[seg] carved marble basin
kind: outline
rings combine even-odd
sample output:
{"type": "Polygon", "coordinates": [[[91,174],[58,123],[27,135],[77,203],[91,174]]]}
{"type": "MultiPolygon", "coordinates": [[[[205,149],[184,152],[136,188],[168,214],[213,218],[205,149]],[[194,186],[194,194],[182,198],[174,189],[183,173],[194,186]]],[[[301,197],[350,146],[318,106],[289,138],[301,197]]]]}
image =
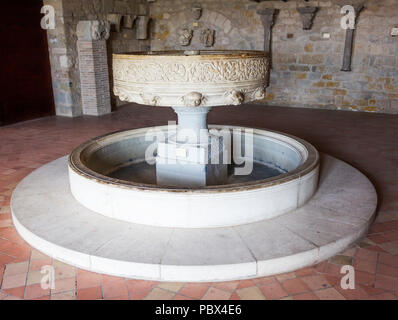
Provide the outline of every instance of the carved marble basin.
{"type": "Polygon", "coordinates": [[[269,62],[268,54],[260,51],[170,51],[166,52],[156,52],[120,54],[113,54],[114,93],[123,101],[134,102],[146,105],[174,107],[210,107],[226,105],[237,105],[264,98],[265,89],[268,84],[269,62]]]}

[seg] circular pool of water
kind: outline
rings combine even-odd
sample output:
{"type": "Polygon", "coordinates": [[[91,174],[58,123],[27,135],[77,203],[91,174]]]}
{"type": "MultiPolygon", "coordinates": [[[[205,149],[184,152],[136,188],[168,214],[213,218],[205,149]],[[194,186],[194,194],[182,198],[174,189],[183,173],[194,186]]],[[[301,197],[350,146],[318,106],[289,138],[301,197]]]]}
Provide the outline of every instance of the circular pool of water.
{"type": "Polygon", "coordinates": [[[75,198],[86,207],[96,212],[119,220],[156,226],[192,228],[222,227],[254,222],[275,217],[301,207],[311,198],[317,188],[319,169],[319,156],[317,150],[309,143],[301,139],[277,132],[233,126],[218,126],[210,125],[209,130],[231,130],[232,141],[239,139],[242,149],[250,142],[252,146],[252,161],[243,153],[238,162],[247,161],[242,165],[229,165],[229,178],[225,184],[207,186],[199,188],[179,188],[156,185],[155,162],[157,140],[161,134],[167,135],[175,133],[168,126],[136,129],[113,133],[93,139],[81,145],[72,152],[69,158],[69,174],[71,191],[75,198]],[[246,165],[254,169],[247,174],[237,174],[236,169],[246,165]]]}

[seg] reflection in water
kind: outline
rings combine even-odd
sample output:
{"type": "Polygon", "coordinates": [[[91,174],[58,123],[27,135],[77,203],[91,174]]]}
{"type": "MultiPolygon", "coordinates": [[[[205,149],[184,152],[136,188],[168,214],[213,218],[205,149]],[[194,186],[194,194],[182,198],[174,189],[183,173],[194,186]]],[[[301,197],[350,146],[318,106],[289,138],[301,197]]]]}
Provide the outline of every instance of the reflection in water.
{"type": "MultiPolygon", "coordinates": [[[[144,161],[140,163],[136,163],[125,166],[118,169],[108,175],[109,177],[121,180],[125,180],[134,182],[139,183],[152,184],[156,184],[156,169],[155,165],[150,165],[144,161]]],[[[253,181],[260,180],[272,177],[279,175],[283,173],[278,170],[260,163],[254,163],[252,173],[249,175],[234,175],[234,166],[232,165],[229,166],[229,172],[230,172],[228,180],[226,184],[240,183],[253,181]]]]}

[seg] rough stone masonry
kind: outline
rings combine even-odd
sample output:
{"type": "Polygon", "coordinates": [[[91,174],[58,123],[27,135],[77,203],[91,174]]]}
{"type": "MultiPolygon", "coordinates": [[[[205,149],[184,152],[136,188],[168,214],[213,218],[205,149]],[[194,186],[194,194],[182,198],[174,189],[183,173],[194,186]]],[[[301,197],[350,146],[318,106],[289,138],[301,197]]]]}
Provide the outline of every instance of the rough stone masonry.
{"type": "Polygon", "coordinates": [[[200,29],[215,29],[215,38],[214,49],[237,49],[264,50],[264,29],[257,11],[261,9],[274,8],[278,10],[272,32],[272,59],[271,82],[265,99],[259,103],[270,105],[392,113],[398,113],[398,37],[391,36],[391,30],[398,25],[398,0],[365,1],[365,8],[358,17],[355,34],[351,72],[341,71],[344,48],[345,32],[340,23],[343,16],[340,11],[343,4],[349,4],[351,1],[330,0],[308,1],[298,0],[257,2],[246,0],[156,0],[150,7],[154,25],[151,44],[153,50],[181,49],[185,50],[204,49],[199,40],[200,29]],[[300,14],[296,9],[300,6],[318,6],[311,30],[304,30],[300,14]],[[178,42],[178,31],[184,28],[192,29],[194,33],[190,46],[181,47],[178,42]],[[202,6],[202,17],[197,21],[193,20],[190,9],[195,2],[202,6]]]}
{"type": "MultiPolygon", "coordinates": [[[[357,20],[352,59],[352,72],[341,71],[346,30],[341,29],[341,6],[356,0],[310,0],[268,1],[258,2],[246,0],[157,0],[149,2],[145,0],[44,0],[44,4],[54,5],[56,15],[56,28],[48,31],[49,45],[56,110],[58,115],[77,116],[82,114],[81,84],[76,43],[76,24],[82,20],[106,20],[107,13],[134,14],[150,14],[150,40],[136,40],[136,29],[123,29],[119,32],[112,32],[107,44],[110,81],[112,85],[111,53],[127,51],[165,50],[178,49],[186,50],[203,49],[237,49],[264,50],[264,29],[257,11],[268,8],[277,9],[272,34],[272,69],[266,98],[258,103],[269,105],[391,113],[398,113],[398,36],[391,35],[398,25],[398,0],[365,0],[365,6],[357,20]],[[314,6],[318,8],[310,30],[303,30],[303,23],[300,14],[296,8],[300,6],[314,6]],[[201,40],[202,30],[215,30],[213,46],[207,47],[201,40]],[[180,44],[179,38],[181,29],[193,30],[193,36],[188,46],[180,44]],[[191,9],[198,6],[202,8],[200,17],[196,18],[191,9]]],[[[111,99],[113,107],[121,103],[113,96],[111,87],[111,99]]]]}
{"type": "Polygon", "coordinates": [[[107,55],[106,41],[109,37],[110,29],[110,25],[108,21],[102,21],[92,20],[90,21],[80,21],[77,26],[77,33],[78,39],[77,43],[80,71],[81,93],[83,114],[88,115],[93,115],[97,116],[110,113],[111,111],[110,94],[109,77],[107,55]]]}
{"type": "MultiPolygon", "coordinates": [[[[145,0],[43,0],[43,5],[51,5],[55,11],[55,29],[48,29],[47,33],[55,103],[56,111],[57,115],[72,117],[83,115],[82,98],[81,91],[82,82],[80,78],[80,67],[78,55],[77,40],[77,25],[80,21],[93,20],[106,21],[108,13],[127,14],[149,14],[148,2],[145,0]]],[[[149,48],[149,40],[136,40],[136,29],[123,28],[120,32],[111,32],[109,38],[106,42],[108,66],[110,83],[110,89],[108,93],[110,95],[113,108],[122,103],[112,94],[112,53],[126,52],[131,51],[147,51],[149,48]]]]}

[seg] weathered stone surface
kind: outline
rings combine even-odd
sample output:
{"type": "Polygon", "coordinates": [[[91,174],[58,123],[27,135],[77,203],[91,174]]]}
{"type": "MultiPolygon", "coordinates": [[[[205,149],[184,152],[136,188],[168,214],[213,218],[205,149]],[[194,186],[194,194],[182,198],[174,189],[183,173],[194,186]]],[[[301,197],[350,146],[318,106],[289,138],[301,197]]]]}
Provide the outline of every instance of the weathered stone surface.
{"type": "MultiPolygon", "coordinates": [[[[384,103],[393,99],[388,94],[397,94],[398,77],[396,53],[398,49],[398,38],[389,36],[393,27],[397,25],[398,5],[392,0],[366,1],[365,8],[358,17],[352,68],[352,72],[340,72],[346,32],[340,26],[342,4],[332,1],[263,1],[259,3],[246,0],[195,0],[202,8],[202,16],[198,21],[198,27],[194,27],[191,10],[192,0],[181,0],[167,1],[153,2],[150,7],[151,15],[154,19],[151,46],[153,50],[183,49],[178,45],[177,30],[186,27],[196,29],[211,28],[216,30],[214,49],[264,50],[264,28],[257,11],[265,9],[279,9],[278,16],[273,27],[272,46],[272,65],[270,86],[267,90],[267,105],[302,106],[308,107],[397,113],[396,103],[384,103]],[[361,90],[367,90],[375,103],[370,110],[358,105],[341,100],[335,100],[335,93],[340,93],[336,88],[347,91],[347,95],[361,96],[361,90]],[[311,30],[302,30],[303,25],[297,8],[306,6],[319,7],[311,30]],[[377,78],[388,78],[391,83],[386,85],[377,82],[377,78]],[[308,99],[308,93],[303,93],[303,89],[312,91],[311,103],[308,99]],[[326,83],[332,81],[341,83],[329,88],[326,83]],[[323,75],[333,74],[333,79],[321,79],[323,75]],[[288,71],[293,82],[282,74],[288,71]],[[300,79],[303,73],[307,73],[306,79],[300,79]]],[[[199,31],[186,49],[195,50],[207,49],[200,42],[199,31]]]]}
{"type": "Polygon", "coordinates": [[[79,21],[76,30],[76,34],[79,40],[84,41],[107,40],[110,35],[110,23],[107,21],[89,20],[84,21],[79,21]]]}
{"type": "Polygon", "coordinates": [[[179,31],[179,44],[182,46],[188,46],[190,43],[193,36],[193,30],[185,29],[183,29],[179,31]]]}
{"type": "MultiPolygon", "coordinates": [[[[82,114],[82,104],[79,66],[76,28],[79,21],[84,20],[98,20],[105,21],[108,13],[120,12],[123,14],[137,14],[138,10],[138,3],[134,0],[119,1],[109,0],[78,0],[74,1],[66,0],[44,0],[42,4],[53,6],[55,10],[55,29],[48,29],[47,33],[51,67],[56,114],[64,116],[74,117],[82,114]],[[118,9],[122,9],[119,4],[123,4],[123,12],[118,9]]],[[[113,52],[140,51],[149,49],[149,40],[136,41],[136,32],[135,27],[132,29],[123,29],[121,33],[111,32],[108,40],[113,52]]],[[[113,95],[113,104],[122,104],[113,95]]],[[[111,61],[109,60],[107,65],[111,66],[111,61]]],[[[148,3],[143,6],[147,7],[148,3]]]]}
{"type": "Polygon", "coordinates": [[[318,9],[317,7],[312,7],[306,6],[308,7],[301,7],[297,8],[298,13],[299,12],[303,25],[303,29],[306,30],[310,30],[312,26],[313,20],[318,9]]]}
{"type": "Polygon", "coordinates": [[[83,114],[90,115],[103,115],[111,112],[110,96],[109,77],[107,61],[107,52],[105,40],[98,40],[92,41],[78,40],[77,44],[79,56],[80,76],[81,87],[82,105],[83,114]]]}
{"type": "MultiPolygon", "coordinates": [[[[316,100],[318,96],[327,96],[334,98],[332,89],[318,84],[322,76],[333,73],[333,81],[341,82],[339,88],[347,90],[347,95],[360,96],[362,90],[370,91],[370,98],[376,101],[372,111],[397,113],[396,103],[391,103],[394,95],[398,95],[398,61],[395,56],[398,51],[397,37],[390,36],[392,28],[397,26],[398,7],[395,0],[366,1],[365,7],[358,19],[358,27],[356,31],[351,72],[341,72],[342,54],[344,49],[345,31],[340,27],[341,13],[341,4],[335,1],[265,1],[258,3],[247,0],[165,0],[148,3],[134,0],[117,1],[111,0],[44,0],[44,4],[53,5],[55,9],[56,29],[47,31],[52,70],[53,86],[57,115],[76,116],[82,114],[79,67],[76,43],[76,26],[79,20],[106,20],[107,13],[119,13],[123,15],[149,15],[153,20],[147,40],[136,40],[136,25],[131,29],[122,29],[120,33],[112,32],[109,40],[113,52],[180,49],[187,50],[204,50],[209,48],[200,42],[200,31],[204,29],[214,29],[216,34],[213,49],[264,50],[264,29],[257,11],[268,8],[280,10],[273,28],[272,50],[273,54],[273,68],[270,74],[277,76],[268,89],[269,96],[267,104],[306,107],[361,110],[362,106],[349,104],[340,100],[331,105],[323,105],[316,100]],[[297,9],[301,6],[315,6],[319,8],[311,30],[302,30],[302,22],[297,9]],[[185,28],[195,31],[189,46],[180,46],[178,31],[185,28]],[[318,89],[313,94],[314,103],[309,103],[306,96],[300,90],[304,84],[307,90],[318,89]],[[193,4],[198,4],[202,9],[201,17],[196,21],[191,13],[193,4]],[[310,82],[302,83],[294,73],[308,73],[306,79],[310,82]],[[287,82],[282,74],[288,70],[295,81],[287,82]],[[380,78],[388,78],[390,83],[376,82],[380,78]],[[317,55],[315,59],[310,60],[309,56],[302,55],[317,55]]],[[[114,103],[121,104],[115,98],[114,103]]]]}

